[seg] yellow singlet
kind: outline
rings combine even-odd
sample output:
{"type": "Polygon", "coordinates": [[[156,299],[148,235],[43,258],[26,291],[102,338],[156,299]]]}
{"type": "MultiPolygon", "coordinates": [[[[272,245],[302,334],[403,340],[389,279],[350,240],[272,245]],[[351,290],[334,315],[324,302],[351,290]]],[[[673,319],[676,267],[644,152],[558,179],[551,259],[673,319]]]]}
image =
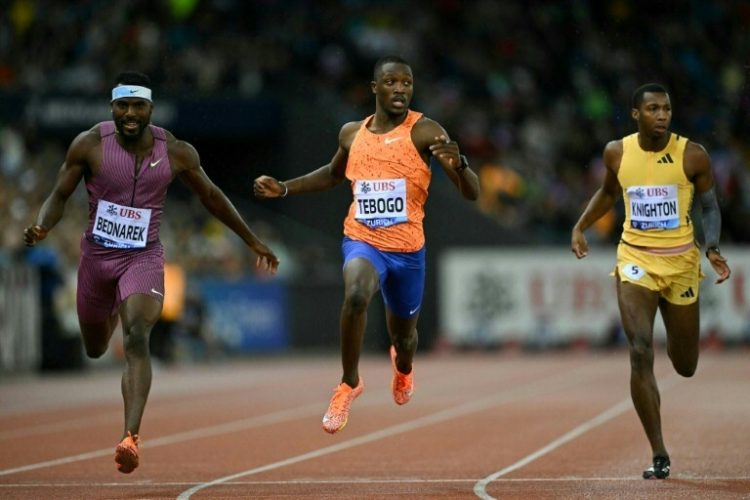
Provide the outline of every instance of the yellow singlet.
{"type": "Polygon", "coordinates": [[[623,153],[618,173],[618,180],[622,187],[625,207],[625,219],[623,227],[622,240],[629,244],[644,247],[656,247],[665,248],[681,246],[694,241],[693,225],[690,216],[690,210],[693,202],[694,186],[684,173],[683,158],[688,139],[672,133],[667,146],[659,152],[643,151],[638,142],[638,133],[623,137],[623,153]]]}

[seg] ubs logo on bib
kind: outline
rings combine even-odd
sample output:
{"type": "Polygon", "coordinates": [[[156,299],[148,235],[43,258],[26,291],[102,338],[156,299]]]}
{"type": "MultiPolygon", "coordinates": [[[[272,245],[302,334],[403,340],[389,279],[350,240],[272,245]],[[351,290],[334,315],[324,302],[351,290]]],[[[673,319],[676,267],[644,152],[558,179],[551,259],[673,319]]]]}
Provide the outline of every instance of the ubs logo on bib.
{"type": "Polygon", "coordinates": [[[141,213],[138,211],[131,208],[127,208],[121,207],[119,215],[120,217],[133,220],[141,220],[141,213]]]}
{"type": "Polygon", "coordinates": [[[381,181],[377,182],[373,182],[373,192],[379,192],[394,191],[396,187],[395,182],[391,181],[381,181]]]}

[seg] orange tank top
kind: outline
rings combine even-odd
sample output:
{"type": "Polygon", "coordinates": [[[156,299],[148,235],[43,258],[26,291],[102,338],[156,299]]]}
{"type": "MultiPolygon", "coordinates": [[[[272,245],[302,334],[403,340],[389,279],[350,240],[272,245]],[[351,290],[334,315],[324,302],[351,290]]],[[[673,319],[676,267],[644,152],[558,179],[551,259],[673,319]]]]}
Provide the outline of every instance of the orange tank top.
{"type": "Polygon", "coordinates": [[[374,115],[364,120],[354,139],[349,152],[345,176],[350,180],[353,196],[353,200],[344,223],[344,234],[352,239],[365,242],[382,251],[399,252],[414,252],[421,249],[425,242],[423,226],[424,207],[428,194],[428,188],[431,178],[431,171],[412,142],[411,131],[415,123],[422,117],[422,113],[409,110],[405,121],[390,132],[383,134],[373,134],[367,127],[374,115]]]}

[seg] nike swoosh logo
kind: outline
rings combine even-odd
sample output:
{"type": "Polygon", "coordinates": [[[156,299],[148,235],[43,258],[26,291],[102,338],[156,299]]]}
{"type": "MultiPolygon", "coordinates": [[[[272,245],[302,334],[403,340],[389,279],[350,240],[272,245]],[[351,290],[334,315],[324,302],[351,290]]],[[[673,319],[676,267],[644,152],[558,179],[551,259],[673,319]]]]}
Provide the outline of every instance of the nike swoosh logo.
{"type": "Polygon", "coordinates": [[[163,157],[154,162],[150,162],[150,167],[152,168],[156,166],[162,161],[164,157],[163,157]]]}
{"type": "Polygon", "coordinates": [[[400,140],[403,138],[401,137],[397,137],[393,138],[386,138],[383,142],[387,145],[400,140]]]}
{"type": "Polygon", "coordinates": [[[164,294],[152,288],[151,291],[151,292],[163,297],[164,295],[164,294]]]}
{"type": "Polygon", "coordinates": [[[132,94],[139,92],[138,91],[138,90],[131,90],[129,91],[131,95],[132,94]]]}
{"type": "Polygon", "coordinates": [[[409,315],[413,315],[414,314],[418,311],[419,311],[420,308],[419,307],[415,309],[409,311],[409,315]]]}

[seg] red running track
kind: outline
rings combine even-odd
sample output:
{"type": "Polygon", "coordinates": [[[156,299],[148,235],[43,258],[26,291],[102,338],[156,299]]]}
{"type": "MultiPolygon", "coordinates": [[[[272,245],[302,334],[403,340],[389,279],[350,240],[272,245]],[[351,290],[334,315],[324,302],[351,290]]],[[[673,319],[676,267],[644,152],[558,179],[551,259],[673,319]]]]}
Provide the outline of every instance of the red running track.
{"type": "Polygon", "coordinates": [[[4,376],[0,388],[0,497],[4,499],[206,499],[210,498],[401,499],[559,499],[566,498],[617,499],[750,499],[750,362],[747,351],[704,352],[694,378],[677,377],[664,355],[657,356],[656,369],[661,390],[664,434],[672,459],[672,476],[666,481],[644,481],[639,476],[651,458],[648,445],[629,399],[629,366],[626,351],[524,355],[516,353],[418,354],[415,369],[417,389],[410,404],[400,407],[390,399],[390,363],[387,353],[363,358],[360,369],[368,388],[354,404],[347,428],[333,436],[323,433],[320,420],[341,373],[337,356],[265,358],[210,366],[181,367],[156,371],[142,429],[141,466],[131,475],[117,473],[112,456],[123,425],[118,372],[96,369],[83,374],[26,378],[4,376]]]}

